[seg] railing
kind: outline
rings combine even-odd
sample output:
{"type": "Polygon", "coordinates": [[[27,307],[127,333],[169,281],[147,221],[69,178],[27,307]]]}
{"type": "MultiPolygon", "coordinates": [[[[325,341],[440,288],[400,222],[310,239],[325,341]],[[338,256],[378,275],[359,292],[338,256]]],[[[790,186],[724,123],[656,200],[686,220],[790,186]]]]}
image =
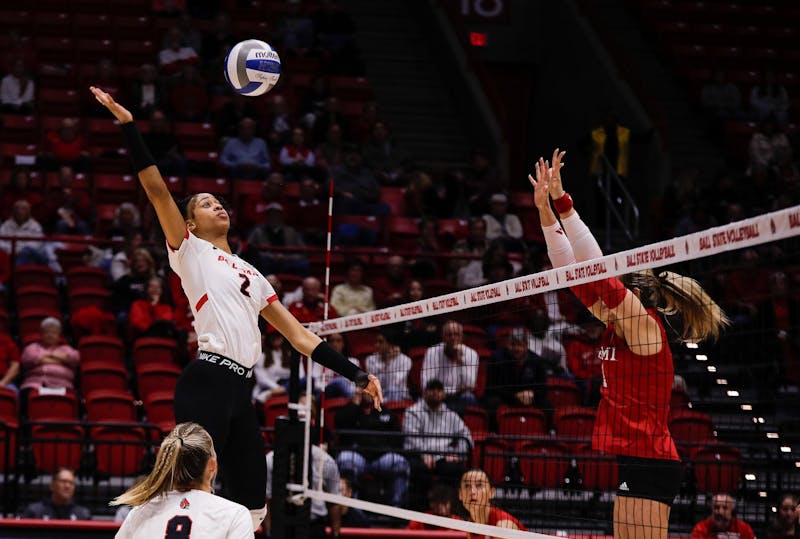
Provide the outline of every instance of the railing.
{"type": "Polygon", "coordinates": [[[603,169],[602,173],[597,179],[597,185],[605,203],[605,214],[604,218],[605,230],[605,242],[604,249],[608,251],[612,250],[612,215],[616,224],[620,226],[630,246],[636,243],[639,238],[639,232],[640,212],[638,206],[622,180],[617,174],[614,167],[605,156],[600,156],[603,169]]]}

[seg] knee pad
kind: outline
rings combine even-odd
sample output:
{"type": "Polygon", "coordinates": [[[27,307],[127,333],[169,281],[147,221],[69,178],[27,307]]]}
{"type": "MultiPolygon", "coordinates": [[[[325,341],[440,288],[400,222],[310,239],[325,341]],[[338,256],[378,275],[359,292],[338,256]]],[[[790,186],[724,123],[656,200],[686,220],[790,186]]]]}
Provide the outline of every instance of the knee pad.
{"type": "Polygon", "coordinates": [[[268,510],[266,505],[259,509],[250,509],[249,511],[251,516],[253,527],[254,534],[257,531],[263,521],[266,517],[268,510]]]}

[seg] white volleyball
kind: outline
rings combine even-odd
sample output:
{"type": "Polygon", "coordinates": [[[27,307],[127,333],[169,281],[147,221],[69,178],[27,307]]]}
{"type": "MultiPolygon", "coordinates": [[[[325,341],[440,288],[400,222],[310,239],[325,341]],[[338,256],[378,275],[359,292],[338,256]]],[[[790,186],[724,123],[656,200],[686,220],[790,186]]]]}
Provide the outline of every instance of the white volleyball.
{"type": "Polygon", "coordinates": [[[277,83],[280,77],[281,69],[281,62],[278,53],[266,42],[254,39],[250,39],[238,43],[230,49],[225,59],[225,77],[227,81],[235,91],[243,95],[252,96],[262,95],[272,89],[277,83]]]}

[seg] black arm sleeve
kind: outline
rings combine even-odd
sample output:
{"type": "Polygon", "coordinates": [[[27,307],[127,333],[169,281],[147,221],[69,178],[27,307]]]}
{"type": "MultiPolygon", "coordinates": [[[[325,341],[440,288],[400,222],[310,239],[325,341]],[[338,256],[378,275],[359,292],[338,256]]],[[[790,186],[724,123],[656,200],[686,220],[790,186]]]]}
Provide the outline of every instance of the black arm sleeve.
{"type": "Polygon", "coordinates": [[[156,165],[155,160],[146,145],[137,126],[133,121],[122,124],[122,131],[126,141],[131,161],[135,170],[137,173],[146,168],[156,165]]]}
{"type": "Polygon", "coordinates": [[[363,389],[367,386],[368,382],[367,374],[336,351],[326,342],[322,341],[313,351],[310,358],[321,365],[330,369],[355,382],[358,387],[363,389]]]}

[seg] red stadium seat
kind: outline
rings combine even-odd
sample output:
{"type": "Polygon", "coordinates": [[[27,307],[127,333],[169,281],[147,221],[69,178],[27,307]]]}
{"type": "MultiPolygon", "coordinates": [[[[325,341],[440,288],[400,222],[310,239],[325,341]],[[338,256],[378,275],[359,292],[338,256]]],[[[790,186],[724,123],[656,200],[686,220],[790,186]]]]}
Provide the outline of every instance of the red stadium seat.
{"type": "Polygon", "coordinates": [[[573,446],[586,443],[591,441],[596,412],[593,408],[572,406],[574,407],[556,408],[554,412],[554,425],[559,438],[563,444],[567,438],[569,444],[573,446]]]}
{"type": "Polygon", "coordinates": [[[35,34],[41,36],[56,36],[71,35],[72,31],[71,27],[72,23],[72,17],[70,13],[64,12],[44,11],[40,11],[34,14],[35,34]]]}
{"type": "Polygon", "coordinates": [[[119,124],[116,120],[103,118],[90,118],[85,120],[89,141],[93,149],[102,151],[115,150],[126,147],[126,144],[123,138],[121,129],[119,124]]]}
{"type": "Polygon", "coordinates": [[[188,150],[218,151],[218,140],[215,133],[213,124],[205,122],[175,122],[174,127],[174,134],[180,141],[182,147],[188,150]]]}
{"type": "Polygon", "coordinates": [[[67,285],[69,289],[92,288],[97,288],[104,289],[109,283],[109,276],[107,272],[99,268],[91,266],[75,266],[66,271],[67,285]]]}
{"type": "Polygon", "coordinates": [[[690,455],[702,445],[707,444],[714,441],[715,439],[711,417],[707,414],[687,409],[685,410],[677,410],[671,414],[669,422],[669,428],[673,438],[678,448],[682,455],[690,455]]]}
{"type": "Polygon", "coordinates": [[[92,10],[84,12],[78,12],[73,15],[73,29],[76,36],[89,37],[95,38],[100,37],[104,38],[114,36],[110,17],[101,10],[97,11],[92,10]]]}
{"type": "Polygon", "coordinates": [[[470,430],[472,437],[475,442],[481,441],[487,438],[489,434],[489,419],[488,412],[483,408],[472,406],[465,407],[462,417],[464,422],[470,430]]]}
{"type": "Polygon", "coordinates": [[[30,11],[19,9],[5,9],[0,12],[0,28],[5,33],[11,30],[15,30],[25,34],[30,34],[34,25],[34,18],[30,11]]]}
{"type": "Polygon", "coordinates": [[[142,400],[154,392],[167,391],[174,391],[181,369],[173,363],[158,364],[152,363],[137,366],[137,380],[138,394],[142,400]]]}
{"type": "Polygon", "coordinates": [[[117,42],[117,57],[120,62],[124,62],[128,65],[134,65],[138,66],[147,63],[153,63],[158,54],[158,45],[153,39],[126,39],[117,42]]]}
{"type": "Polygon", "coordinates": [[[487,348],[489,344],[489,335],[483,327],[469,324],[463,324],[463,340],[464,344],[474,349],[487,348]]]}
{"type": "Polygon", "coordinates": [[[390,247],[399,250],[412,250],[416,248],[419,235],[419,222],[416,218],[392,216],[386,219],[386,229],[388,236],[388,243],[390,247]]]}
{"type": "Polygon", "coordinates": [[[78,350],[81,356],[81,363],[115,364],[124,366],[124,345],[120,339],[116,337],[106,336],[86,336],[79,341],[78,350]]]}
{"type": "Polygon", "coordinates": [[[105,422],[124,423],[136,422],[137,418],[133,395],[126,391],[116,391],[108,389],[101,389],[93,392],[85,396],[85,403],[87,414],[87,421],[92,422],[105,422]]]}
{"type": "Polygon", "coordinates": [[[18,287],[16,293],[16,304],[18,309],[23,310],[27,310],[39,308],[52,311],[56,311],[60,309],[60,300],[58,292],[55,288],[38,286],[28,286],[18,287]]]}
{"type": "Polygon", "coordinates": [[[131,476],[136,475],[141,471],[147,443],[144,429],[131,425],[129,426],[108,426],[98,427],[92,431],[91,440],[95,447],[96,463],[96,469],[99,474],[114,476],[131,476]]]}
{"type": "Polygon", "coordinates": [[[380,200],[388,205],[391,209],[391,215],[396,216],[405,216],[406,214],[405,200],[406,192],[405,188],[399,187],[387,187],[385,186],[380,188],[380,200]]]}
{"type": "Polygon", "coordinates": [[[337,411],[351,402],[351,399],[346,397],[340,397],[342,398],[325,399],[324,406],[325,427],[330,431],[335,431],[336,426],[335,421],[335,416],[337,411]]]}
{"type": "Polygon", "coordinates": [[[577,406],[581,404],[580,392],[577,387],[574,381],[565,378],[555,377],[547,377],[547,399],[555,410],[562,408],[577,406]]]}
{"type": "Polygon", "coordinates": [[[534,407],[516,407],[500,406],[497,411],[498,431],[500,435],[521,436],[541,436],[547,434],[547,427],[545,415],[542,411],[534,407]]]}
{"type": "Polygon", "coordinates": [[[125,392],[129,390],[127,375],[127,371],[123,364],[115,362],[90,362],[85,364],[82,362],[80,366],[81,378],[81,392],[85,395],[101,390],[107,389],[119,392],[125,392]]]}
{"type": "Polygon", "coordinates": [[[575,456],[578,469],[582,480],[583,488],[592,491],[607,491],[616,490],[618,483],[618,471],[616,457],[602,454],[594,451],[590,448],[586,446],[579,454],[575,456]]]}
{"type": "Polygon", "coordinates": [[[97,204],[113,204],[117,205],[126,202],[132,202],[136,203],[138,196],[139,182],[135,176],[128,174],[94,174],[94,199],[97,204]]]}
{"type": "Polygon", "coordinates": [[[65,117],[79,117],[81,112],[80,107],[80,96],[76,90],[66,89],[59,89],[40,88],[37,103],[37,107],[40,114],[45,115],[65,117]]]}
{"type": "Polygon", "coordinates": [[[506,469],[506,464],[507,458],[505,454],[512,450],[502,439],[490,438],[476,444],[475,448],[480,448],[480,466],[489,476],[493,484],[500,485],[505,483],[506,469]]]}
{"type": "Polygon", "coordinates": [[[0,142],[6,142],[18,144],[34,144],[38,143],[40,136],[38,116],[23,116],[11,114],[3,115],[1,119],[3,128],[0,132],[0,142]]]}
{"type": "Polygon", "coordinates": [[[143,402],[147,422],[158,426],[163,435],[169,432],[175,427],[174,408],[174,392],[166,391],[152,391],[143,402]]]}
{"type": "Polygon", "coordinates": [[[366,101],[374,98],[374,91],[368,79],[361,77],[331,76],[329,79],[329,88],[332,95],[343,100],[357,100],[366,101]]]}
{"type": "Polygon", "coordinates": [[[53,317],[61,320],[61,315],[59,311],[42,309],[28,309],[19,311],[18,315],[19,335],[23,344],[28,344],[39,339],[42,320],[49,317],[53,317]]]}
{"type": "Polygon", "coordinates": [[[714,444],[702,448],[695,452],[692,460],[694,464],[694,470],[698,491],[708,494],[723,492],[736,492],[739,488],[742,473],[741,454],[739,450],[734,447],[721,444],[714,444]]]}
{"type": "Polygon", "coordinates": [[[54,473],[60,466],[68,467],[74,470],[79,468],[82,451],[84,435],[83,429],[78,425],[32,425],[31,430],[31,447],[34,457],[37,471],[44,473],[54,473]]]}
{"type": "Polygon", "coordinates": [[[35,144],[17,144],[5,143],[0,146],[0,154],[2,157],[2,163],[8,166],[13,166],[22,162],[26,162],[29,164],[33,164],[39,152],[39,147],[35,144]]]}
{"type": "Polygon", "coordinates": [[[79,38],[76,42],[76,46],[79,62],[84,64],[97,62],[104,59],[113,58],[115,55],[116,48],[113,40],[105,38],[79,38]]]}
{"type": "Polygon", "coordinates": [[[95,307],[101,311],[106,312],[110,312],[111,308],[111,295],[110,291],[104,288],[88,287],[83,287],[79,288],[72,288],[68,290],[68,295],[70,312],[74,313],[84,308],[95,307]]]}
{"type": "Polygon", "coordinates": [[[170,339],[151,337],[140,337],[134,342],[133,351],[133,361],[137,371],[143,366],[149,364],[161,365],[168,364],[177,364],[176,354],[177,346],[176,342],[170,339]]]}
{"type": "MultiPolygon", "coordinates": [[[[148,16],[137,15],[133,16],[125,15],[112,16],[112,24],[115,38],[119,40],[136,40],[140,42],[153,37],[154,31],[153,20],[148,16]]],[[[121,54],[118,60],[123,61],[129,61],[121,54]]]]}
{"type": "Polygon", "coordinates": [[[548,440],[537,440],[535,441],[527,441],[522,444],[519,460],[520,469],[525,483],[541,488],[559,488],[563,486],[564,480],[569,464],[569,460],[565,448],[558,443],[548,440]]]}
{"type": "Polygon", "coordinates": [[[55,273],[49,266],[33,265],[19,265],[14,268],[12,277],[15,288],[18,289],[22,287],[31,286],[46,287],[56,290],[55,279],[55,273]]]}
{"type": "Polygon", "coordinates": [[[18,412],[18,397],[16,392],[6,387],[0,387],[0,423],[11,425],[17,425],[19,421],[18,412]]]}
{"type": "Polygon", "coordinates": [[[456,291],[457,289],[451,282],[445,279],[428,279],[423,282],[423,288],[424,288],[426,297],[434,297],[451,293],[456,291]]]}
{"type": "MultiPolygon", "coordinates": [[[[277,417],[288,415],[288,395],[283,394],[283,395],[272,396],[265,401],[264,406],[264,426],[268,428],[274,429],[277,417]]],[[[267,438],[271,441],[274,437],[274,432],[267,433],[267,438]]]]}
{"type": "Polygon", "coordinates": [[[397,417],[400,424],[400,428],[402,429],[405,413],[406,410],[416,402],[412,400],[401,400],[395,401],[385,402],[383,406],[384,407],[393,411],[394,411],[397,417]]]}
{"type": "Polygon", "coordinates": [[[18,425],[15,423],[8,423],[0,420],[0,471],[4,472],[18,469],[16,465],[17,453],[18,425]]]}
{"type": "Polygon", "coordinates": [[[221,196],[227,199],[230,197],[231,189],[231,181],[226,178],[221,177],[217,178],[187,177],[185,185],[186,193],[196,194],[197,193],[208,193],[221,196]]]}
{"type": "Polygon", "coordinates": [[[32,421],[56,421],[63,420],[70,421],[78,419],[78,400],[74,391],[66,391],[62,394],[58,394],[48,390],[34,389],[28,394],[28,406],[27,410],[28,418],[32,421]]]}

